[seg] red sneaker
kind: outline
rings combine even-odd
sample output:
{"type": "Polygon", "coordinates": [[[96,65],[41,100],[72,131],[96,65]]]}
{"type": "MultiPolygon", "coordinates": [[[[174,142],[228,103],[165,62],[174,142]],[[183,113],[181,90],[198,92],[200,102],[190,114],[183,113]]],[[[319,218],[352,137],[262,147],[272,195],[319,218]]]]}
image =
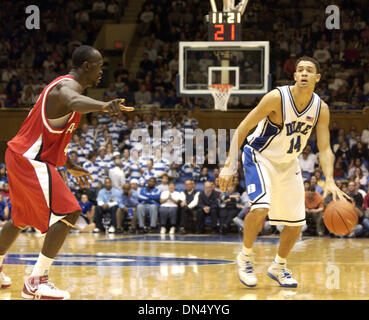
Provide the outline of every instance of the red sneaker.
{"type": "Polygon", "coordinates": [[[52,283],[48,281],[48,275],[44,276],[32,276],[27,279],[24,285],[22,292],[22,298],[30,300],[66,300],[71,298],[69,292],[56,288],[52,283]]]}
{"type": "Polygon", "coordinates": [[[0,266],[0,285],[1,289],[3,289],[8,288],[11,284],[11,279],[3,273],[3,266],[0,266]]]}

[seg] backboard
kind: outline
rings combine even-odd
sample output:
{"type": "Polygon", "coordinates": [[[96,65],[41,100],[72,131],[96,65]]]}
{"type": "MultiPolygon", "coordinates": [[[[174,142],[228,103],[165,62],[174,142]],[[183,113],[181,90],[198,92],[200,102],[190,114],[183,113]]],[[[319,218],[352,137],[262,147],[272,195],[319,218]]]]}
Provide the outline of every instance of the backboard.
{"type": "Polygon", "coordinates": [[[179,42],[179,70],[177,82],[177,92],[179,96],[197,96],[210,95],[211,93],[209,86],[213,84],[229,84],[233,85],[232,94],[238,96],[262,95],[266,93],[270,90],[269,59],[269,41],[256,41],[252,42],[248,41],[210,41],[198,42],[179,42]]]}

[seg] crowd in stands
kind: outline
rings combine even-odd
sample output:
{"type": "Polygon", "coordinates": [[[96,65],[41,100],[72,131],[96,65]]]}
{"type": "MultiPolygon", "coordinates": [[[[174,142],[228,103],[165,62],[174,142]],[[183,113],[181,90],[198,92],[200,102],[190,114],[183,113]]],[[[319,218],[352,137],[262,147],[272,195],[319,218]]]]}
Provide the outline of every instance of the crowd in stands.
{"type": "MultiPolygon", "coordinates": [[[[225,194],[219,190],[219,164],[213,164],[207,157],[210,150],[204,145],[205,157],[199,159],[195,152],[192,161],[184,162],[184,130],[198,128],[198,123],[192,114],[193,107],[210,108],[205,99],[177,98],[175,76],[178,71],[178,41],[207,41],[207,29],[203,19],[209,10],[209,2],[193,1],[150,0],[145,2],[137,18],[139,36],[144,39],[146,48],[137,73],[128,72],[122,64],[113,72],[114,82],[107,83],[103,97],[106,102],[117,97],[126,99],[127,104],[136,106],[153,105],[150,114],[134,114],[132,119],[121,113],[111,117],[105,114],[92,117],[90,123],[82,125],[74,136],[68,151],[70,158],[90,172],[93,179],[88,187],[78,185],[64,167],[58,170],[80,202],[83,212],[78,223],[82,231],[135,232],[165,232],[176,233],[230,232],[237,226],[242,230],[242,220],[250,209],[245,189],[245,179],[241,162],[232,184],[225,194]],[[148,133],[144,138],[131,135],[136,128],[148,133]],[[160,139],[152,139],[157,122],[161,129],[160,139]],[[174,109],[160,115],[160,108],[174,109]]],[[[306,19],[306,10],[292,1],[254,0],[250,3],[243,20],[243,41],[268,40],[271,45],[270,63],[274,86],[292,82],[296,58],[303,55],[313,56],[321,63],[322,79],[315,91],[333,108],[341,108],[343,103],[347,105],[346,109],[362,109],[369,104],[369,37],[368,10],[341,3],[341,29],[331,31],[325,27],[325,0],[318,3],[312,19],[306,19]]],[[[120,20],[128,0],[96,1],[83,0],[65,1],[43,1],[41,13],[41,32],[25,29],[24,4],[11,1],[3,1],[0,17],[0,108],[12,108],[32,105],[45,85],[57,76],[67,73],[71,66],[71,54],[76,46],[93,43],[104,19],[120,20]]],[[[359,224],[351,236],[367,236],[369,231],[368,159],[369,127],[361,132],[354,127],[347,133],[332,122],[331,145],[335,154],[334,175],[337,185],[352,197],[360,213],[359,224]]],[[[318,236],[328,234],[322,222],[322,214],[328,200],[322,199],[324,176],[319,165],[319,155],[313,134],[299,159],[305,182],[308,226],[304,233],[318,236]]],[[[0,166],[0,225],[11,217],[11,205],[5,165],[0,166]]],[[[279,232],[266,222],[263,233],[279,232]]],[[[232,107],[250,107],[247,103],[240,99],[232,107]]]]}
{"type": "MultiPolygon", "coordinates": [[[[161,114],[157,109],[142,116],[136,114],[130,119],[124,112],[111,116],[104,114],[94,114],[91,124],[85,123],[75,133],[68,149],[70,159],[90,173],[92,178],[89,185],[79,185],[64,167],[58,168],[59,173],[64,177],[67,184],[80,202],[83,212],[78,223],[81,231],[87,231],[119,233],[125,232],[142,233],[168,232],[172,233],[227,233],[242,230],[244,217],[249,212],[250,206],[245,186],[245,178],[241,160],[234,176],[233,183],[224,194],[219,189],[219,174],[221,167],[218,158],[215,163],[209,160],[209,151],[207,139],[201,144],[202,148],[196,148],[196,138],[190,130],[198,129],[198,123],[190,110],[179,113],[175,111],[161,114]],[[186,161],[185,137],[194,140],[192,162],[186,161]]],[[[369,236],[369,181],[368,177],[369,165],[368,161],[369,127],[360,133],[353,125],[348,133],[338,128],[336,122],[331,123],[331,145],[335,156],[334,177],[338,186],[352,198],[359,216],[359,223],[350,236],[369,236]]],[[[305,184],[307,224],[304,234],[322,236],[327,234],[322,218],[325,207],[332,198],[322,199],[325,179],[320,166],[315,134],[312,134],[306,147],[298,158],[305,184]]],[[[11,202],[5,164],[0,165],[0,220],[4,222],[11,217],[11,202]]],[[[266,220],[262,234],[280,232],[280,228],[271,227],[266,220]]]]}
{"type": "MultiPolygon", "coordinates": [[[[271,41],[270,64],[273,82],[272,87],[293,81],[296,59],[303,55],[313,56],[321,63],[322,80],[315,91],[334,109],[360,110],[369,106],[369,35],[368,12],[360,6],[360,1],[353,1],[356,5],[340,2],[340,29],[327,29],[325,22],[326,18],[325,7],[329,5],[328,1],[304,2],[304,6],[288,0],[281,2],[255,0],[250,3],[243,17],[243,41],[271,41]]],[[[80,0],[63,2],[44,1],[41,13],[41,32],[25,30],[23,4],[5,0],[1,14],[0,30],[2,30],[0,38],[0,108],[32,105],[45,84],[57,76],[68,72],[71,66],[71,54],[74,48],[82,43],[92,45],[105,18],[119,21],[129,0],[94,1],[80,0]],[[14,12],[14,16],[4,18],[8,11],[14,12]]],[[[181,1],[159,0],[144,1],[137,18],[138,30],[136,36],[144,39],[145,49],[137,74],[130,72],[122,65],[114,72],[114,80],[111,82],[104,78],[101,84],[106,86],[105,98],[121,97],[126,99],[128,103],[138,106],[151,105],[167,108],[174,108],[182,105],[189,107],[212,108],[213,104],[211,98],[176,98],[176,88],[175,77],[178,72],[178,41],[207,41],[207,29],[204,18],[209,11],[209,3],[195,0],[181,1]]],[[[241,99],[230,99],[230,108],[243,108],[253,107],[257,100],[241,99]]],[[[244,61],[244,67],[252,72],[250,61],[244,61]]]]}

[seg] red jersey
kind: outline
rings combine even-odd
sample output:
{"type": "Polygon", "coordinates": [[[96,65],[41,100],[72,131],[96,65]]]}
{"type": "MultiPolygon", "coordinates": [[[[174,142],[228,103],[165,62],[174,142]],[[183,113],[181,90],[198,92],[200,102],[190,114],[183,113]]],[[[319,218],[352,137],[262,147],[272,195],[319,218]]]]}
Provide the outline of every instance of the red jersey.
{"type": "Polygon", "coordinates": [[[82,115],[77,112],[72,112],[64,128],[57,129],[52,127],[47,118],[46,109],[46,102],[47,96],[51,89],[60,82],[74,80],[73,76],[67,75],[58,77],[44,88],[34,106],[29,113],[16,136],[7,144],[9,149],[15,153],[19,154],[29,159],[47,163],[57,167],[65,165],[67,157],[67,147],[72,137],[73,133],[77,128],[82,115]]]}

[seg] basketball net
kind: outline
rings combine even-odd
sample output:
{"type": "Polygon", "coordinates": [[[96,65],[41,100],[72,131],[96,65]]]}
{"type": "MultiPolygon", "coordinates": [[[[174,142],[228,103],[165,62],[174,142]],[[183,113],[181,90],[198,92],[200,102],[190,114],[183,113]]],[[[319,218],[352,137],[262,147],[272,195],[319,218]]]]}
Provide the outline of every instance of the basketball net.
{"type": "Polygon", "coordinates": [[[213,84],[209,86],[209,89],[214,99],[214,104],[215,110],[226,111],[227,109],[227,105],[229,98],[231,94],[231,90],[234,86],[230,84],[213,84]]]}

